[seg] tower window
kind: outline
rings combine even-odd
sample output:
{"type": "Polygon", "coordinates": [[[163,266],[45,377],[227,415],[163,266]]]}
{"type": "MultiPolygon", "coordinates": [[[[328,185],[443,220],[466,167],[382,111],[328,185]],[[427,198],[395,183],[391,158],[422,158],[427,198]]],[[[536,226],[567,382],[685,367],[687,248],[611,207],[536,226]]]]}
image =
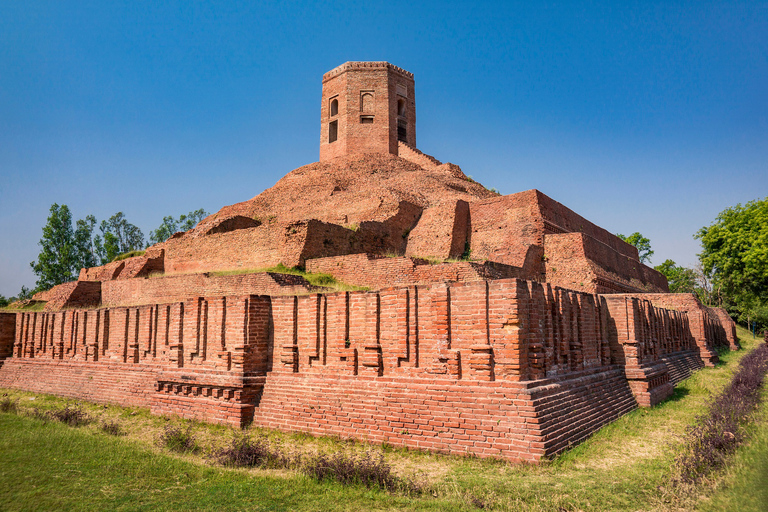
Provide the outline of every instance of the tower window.
{"type": "Polygon", "coordinates": [[[330,105],[330,116],[334,116],[338,115],[338,100],[335,98],[331,100],[330,105]]]}
{"type": "Polygon", "coordinates": [[[361,97],[360,108],[361,112],[373,112],[373,102],[374,98],[373,93],[369,92],[362,92],[361,97]]]}
{"type": "Polygon", "coordinates": [[[360,118],[360,123],[363,124],[372,124],[374,121],[374,116],[368,115],[361,115],[360,118]]]}
{"type": "Polygon", "coordinates": [[[397,115],[401,117],[405,117],[406,111],[406,102],[404,98],[398,98],[397,105],[397,115]]]}
{"type": "Polygon", "coordinates": [[[338,132],[338,121],[333,121],[329,123],[329,138],[328,142],[331,143],[335,142],[337,140],[338,132]]]}
{"type": "Polygon", "coordinates": [[[402,120],[398,120],[397,132],[397,136],[398,140],[403,142],[407,142],[407,125],[406,121],[402,120]]]}

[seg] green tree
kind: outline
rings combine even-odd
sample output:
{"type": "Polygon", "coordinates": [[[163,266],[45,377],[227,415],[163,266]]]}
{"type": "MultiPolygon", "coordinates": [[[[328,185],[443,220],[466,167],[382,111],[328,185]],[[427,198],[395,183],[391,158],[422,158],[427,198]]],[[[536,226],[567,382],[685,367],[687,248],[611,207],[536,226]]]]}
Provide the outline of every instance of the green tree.
{"type": "Polygon", "coordinates": [[[749,202],[743,206],[739,204],[721,212],[712,225],[700,229],[694,237],[701,241],[702,251],[699,256],[704,272],[711,277],[713,299],[741,321],[756,320],[764,327],[768,325],[768,198],[749,202]]]}
{"type": "Polygon", "coordinates": [[[650,241],[649,239],[644,237],[641,233],[635,232],[628,236],[625,236],[621,234],[617,234],[618,237],[637,248],[639,253],[639,261],[642,263],[650,263],[650,259],[654,252],[651,248],[650,241]]]}
{"type": "Polygon", "coordinates": [[[48,289],[56,285],[76,279],[75,270],[77,258],[71,214],[67,205],[59,205],[55,203],[49,209],[50,214],[43,229],[43,235],[39,243],[41,250],[36,261],[30,263],[34,273],[39,277],[35,285],[38,290],[48,289]]]}
{"type": "Polygon", "coordinates": [[[77,220],[73,243],[75,247],[76,263],[76,268],[89,268],[100,264],[97,255],[96,246],[94,242],[93,234],[96,223],[96,218],[92,215],[88,215],[85,219],[77,220]]]}
{"type": "Polygon", "coordinates": [[[182,214],[178,219],[174,219],[173,216],[165,216],[162,223],[157,229],[150,232],[150,242],[154,244],[164,242],[174,234],[179,231],[187,231],[193,228],[204,218],[209,214],[204,209],[200,209],[190,212],[186,215],[182,214]]]}
{"type": "Polygon", "coordinates": [[[695,271],[692,269],[676,265],[673,260],[667,259],[664,263],[653,267],[667,278],[670,292],[675,293],[695,293],[700,296],[697,277],[695,271]]]}
{"type": "Polygon", "coordinates": [[[145,248],[144,236],[140,229],[136,226],[128,222],[123,212],[118,212],[107,220],[103,220],[100,225],[101,236],[96,235],[93,240],[94,253],[98,256],[101,264],[105,264],[113,261],[116,256],[128,252],[145,248]]]}

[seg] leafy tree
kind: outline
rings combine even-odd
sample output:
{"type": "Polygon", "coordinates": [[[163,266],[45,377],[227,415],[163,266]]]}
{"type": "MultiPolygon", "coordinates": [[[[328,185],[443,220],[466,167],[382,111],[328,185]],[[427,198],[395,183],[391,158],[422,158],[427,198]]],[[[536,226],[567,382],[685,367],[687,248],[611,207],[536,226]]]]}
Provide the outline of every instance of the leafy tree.
{"type": "Polygon", "coordinates": [[[30,263],[33,270],[38,277],[36,284],[37,289],[47,289],[59,284],[76,279],[77,251],[74,241],[74,231],[72,225],[72,216],[67,205],[59,205],[55,203],[51,207],[47,223],[43,228],[43,236],[39,242],[41,250],[36,261],[30,263]]]}
{"type": "Polygon", "coordinates": [[[21,289],[17,297],[14,298],[14,301],[18,300],[22,300],[31,299],[34,294],[35,294],[35,290],[32,290],[27,287],[23,285],[22,285],[21,289]]]}
{"type": "Polygon", "coordinates": [[[11,301],[7,298],[4,296],[0,294],[0,308],[6,307],[9,305],[11,301]]]}
{"type": "Polygon", "coordinates": [[[654,252],[651,248],[650,241],[649,239],[644,237],[641,233],[635,232],[628,236],[625,236],[621,234],[617,234],[618,237],[637,248],[639,253],[639,261],[642,263],[650,263],[650,259],[654,252]]]}
{"type": "Polygon", "coordinates": [[[96,223],[96,219],[93,215],[89,215],[84,219],[77,220],[73,243],[75,247],[76,263],[76,268],[89,268],[98,265],[99,261],[97,257],[97,249],[93,238],[93,234],[96,223]]]}
{"type": "Polygon", "coordinates": [[[654,267],[654,268],[665,276],[668,281],[670,292],[675,293],[698,293],[699,289],[696,272],[692,269],[676,265],[673,260],[668,259],[663,263],[654,267]]]}
{"type": "Polygon", "coordinates": [[[178,219],[174,219],[173,216],[167,216],[163,218],[163,222],[157,229],[150,232],[150,241],[154,244],[164,242],[174,234],[179,231],[186,231],[193,228],[204,218],[209,214],[203,209],[200,209],[190,212],[186,215],[182,214],[178,219]]]}
{"type": "Polygon", "coordinates": [[[741,321],[756,320],[763,326],[768,326],[768,198],[752,201],[743,206],[739,204],[720,213],[712,225],[700,229],[695,236],[702,244],[702,251],[699,256],[703,269],[707,276],[711,277],[713,298],[741,321]]]}
{"type": "Polygon", "coordinates": [[[100,225],[101,236],[97,235],[94,238],[94,252],[99,257],[101,265],[112,261],[115,257],[123,253],[145,248],[144,236],[141,230],[136,226],[127,221],[123,212],[119,212],[107,220],[103,220],[100,225]]]}

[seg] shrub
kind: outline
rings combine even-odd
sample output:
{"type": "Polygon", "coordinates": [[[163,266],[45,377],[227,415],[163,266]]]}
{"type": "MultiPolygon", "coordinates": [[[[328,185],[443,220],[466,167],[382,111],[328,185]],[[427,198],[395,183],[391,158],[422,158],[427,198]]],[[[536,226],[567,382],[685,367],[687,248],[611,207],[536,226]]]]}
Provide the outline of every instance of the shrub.
{"type": "Polygon", "coordinates": [[[55,419],[70,426],[74,426],[75,427],[85,425],[91,422],[92,420],[89,415],[85,412],[79,404],[67,404],[64,408],[51,411],[50,416],[55,419]]]}
{"type": "Polygon", "coordinates": [[[2,412],[16,414],[18,411],[18,399],[13,400],[5,394],[0,402],[0,411],[2,412]]]}
{"type": "Polygon", "coordinates": [[[214,453],[214,458],[218,463],[226,466],[247,467],[261,467],[284,468],[291,466],[290,458],[282,453],[279,449],[272,448],[266,439],[262,438],[252,439],[246,436],[236,436],[232,441],[229,446],[222,448],[214,453]]]}
{"type": "Polygon", "coordinates": [[[370,451],[358,456],[349,455],[342,452],[338,452],[332,455],[319,454],[305,461],[302,465],[302,471],[320,481],[327,479],[337,481],[344,484],[361,484],[367,487],[379,487],[390,491],[401,490],[408,492],[417,492],[421,489],[411,480],[401,479],[392,473],[391,467],[384,459],[382,453],[375,457],[370,451]]]}
{"type": "Polygon", "coordinates": [[[52,419],[52,415],[48,412],[42,411],[35,407],[32,411],[27,411],[27,415],[33,418],[44,422],[48,422],[52,419]]]}
{"type": "Polygon", "coordinates": [[[745,438],[745,426],[751,414],[760,402],[760,392],[768,366],[768,345],[762,345],[743,358],[739,367],[731,382],[719,396],[715,397],[707,414],[698,417],[696,423],[688,429],[688,445],[686,451],[676,459],[681,481],[687,483],[694,483],[711,471],[722,466],[727,458],[745,438]]]}
{"type": "Polygon", "coordinates": [[[103,432],[110,435],[117,436],[123,436],[127,434],[122,428],[118,421],[105,421],[100,424],[99,429],[103,432]]]}
{"type": "Polygon", "coordinates": [[[191,452],[197,450],[196,440],[191,431],[191,424],[184,428],[180,426],[166,425],[158,440],[159,444],[173,451],[181,453],[191,452]]]}

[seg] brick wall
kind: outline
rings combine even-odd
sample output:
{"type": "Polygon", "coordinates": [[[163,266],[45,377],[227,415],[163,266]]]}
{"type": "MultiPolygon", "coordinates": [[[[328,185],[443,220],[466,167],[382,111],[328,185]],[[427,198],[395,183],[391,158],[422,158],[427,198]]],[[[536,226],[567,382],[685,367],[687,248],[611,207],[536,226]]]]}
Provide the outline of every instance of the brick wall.
{"type": "Polygon", "coordinates": [[[447,281],[480,281],[486,279],[497,279],[513,277],[523,278],[526,274],[523,269],[490,262],[451,262],[432,264],[425,259],[406,257],[389,257],[365,253],[333,257],[312,259],[306,261],[306,270],[310,272],[331,274],[339,280],[349,284],[377,289],[413,284],[422,284],[447,281]]]}
{"type": "Polygon", "coordinates": [[[440,451],[532,461],[561,451],[637,405],[652,405],[671,393],[671,384],[699,365],[687,312],[663,310],[635,297],[591,295],[515,279],[389,288],[374,292],[344,292],[321,295],[208,297],[157,305],[14,314],[13,353],[0,368],[0,385],[99,401],[149,406],[154,414],[171,414],[239,425],[251,421],[265,427],[343,436],[440,451]]]}
{"type": "Polygon", "coordinates": [[[689,323],[689,329],[698,347],[700,357],[707,366],[714,366],[719,360],[715,348],[719,346],[728,347],[729,343],[726,331],[728,324],[724,326],[716,314],[709,312],[709,308],[705,307],[693,294],[680,293],[654,294],[645,293],[632,295],[639,298],[647,300],[657,307],[686,312],[689,323]]]}
{"type": "Polygon", "coordinates": [[[432,257],[444,259],[461,257],[465,251],[468,240],[469,214],[469,205],[466,201],[458,200],[435,206],[426,209],[418,220],[418,224],[409,232],[407,237],[408,241],[405,253],[407,256],[422,257],[432,257]]]}
{"type": "Polygon", "coordinates": [[[642,407],[655,405],[670,395],[675,384],[689,376],[695,370],[704,366],[689,326],[686,312],[657,308],[648,300],[622,295],[602,295],[601,300],[607,314],[607,334],[611,347],[612,359],[624,366],[626,377],[637,401],[642,407]]]}
{"type": "Polygon", "coordinates": [[[546,280],[556,286],[592,293],[624,293],[636,291],[668,291],[667,279],[657,271],[615,250],[602,242],[583,233],[576,233],[550,234],[544,235],[544,252],[546,256],[546,280]]]}
{"type": "Polygon", "coordinates": [[[157,414],[166,413],[239,425],[250,420],[268,367],[270,307],[269,297],[235,297],[197,298],[175,303],[136,307],[87,310],[71,310],[53,313],[15,313],[13,357],[6,360],[0,372],[0,385],[85,399],[148,406],[157,414]]]}
{"type": "Polygon", "coordinates": [[[6,313],[0,312],[0,364],[3,359],[12,355],[13,346],[15,333],[16,315],[12,313],[6,313]]]}
{"type": "MultiPolygon", "coordinates": [[[[724,308],[707,308],[709,314],[715,318],[717,323],[719,323],[722,328],[730,350],[737,350],[741,348],[736,334],[736,324],[724,308]]],[[[725,342],[720,337],[719,344],[724,346],[725,342]]]]}
{"type": "MultiPolygon", "coordinates": [[[[591,293],[618,293],[634,291],[667,292],[668,288],[665,278],[657,271],[639,262],[637,249],[600,227],[595,225],[537,190],[529,191],[470,203],[470,227],[469,234],[472,258],[486,259],[521,267],[530,246],[542,247],[546,258],[546,280],[554,285],[591,293]]],[[[527,279],[537,278],[533,274],[528,274],[527,279]]]]}
{"type": "Polygon", "coordinates": [[[97,281],[71,281],[73,282],[63,283],[45,291],[35,294],[34,300],[46,301],[45,310],[56,310],[64,308],[77,307],[89,307],[101,305],[101,283],[97,281]]]}
{"type": "Polygon", "coordinates": [[[151,304],[181,301],[189,297],[260,295],[278,295],[306,293],[314,289],[302,276],[265,272],[229,275],[219,276],[207,274],[189,274],[173,275],[154,278],[107,281],[102,284],[102,304],[108,306],[151,304]]]}

